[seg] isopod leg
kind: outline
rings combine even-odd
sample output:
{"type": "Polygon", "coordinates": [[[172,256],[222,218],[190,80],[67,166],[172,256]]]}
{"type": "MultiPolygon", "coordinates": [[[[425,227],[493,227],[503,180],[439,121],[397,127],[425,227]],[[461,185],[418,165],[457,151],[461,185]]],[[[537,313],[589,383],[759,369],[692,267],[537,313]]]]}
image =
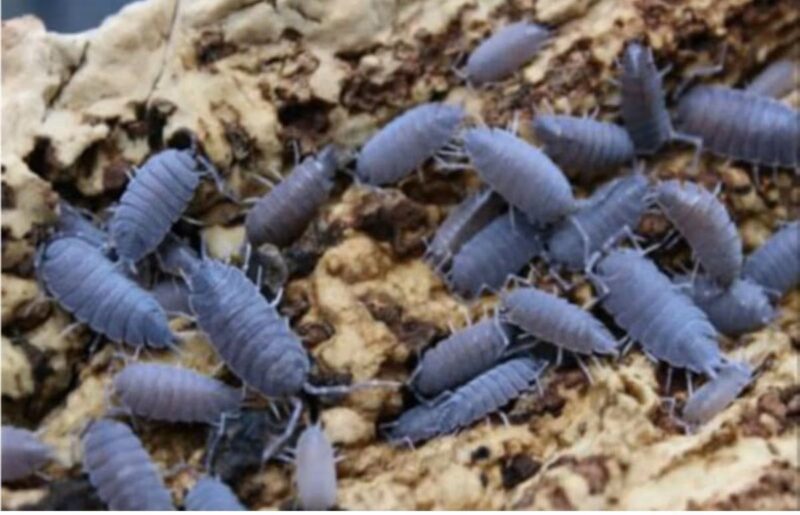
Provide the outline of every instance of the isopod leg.
{"type": "Polygon", "coordinates": [[[261,460],[262,466],[279,450],[292,435],[296,427],[302,412],[303,405],[301,400],[297,398],[292,399],[293,409],[291,416],[284,431],[267,446],[265,448],[262,454],[261,460]]]}
{"type": "Polygon", "coordinates": [[[683,142],[693,146],[695,148],[690,167],[691,174],[695,174],[699,167],[699,161],[703,146],[703,140],[699,137],[684,133],[673,131],[670,136],[670,140],[683,142]]]}
{"type": "Polygon", "coordinates": [[[583,373],[585,374],[590,385],[594,384],[593,378],[587,366],[582,359],[578,354],[574,354],[577,362],[583,373]]]}

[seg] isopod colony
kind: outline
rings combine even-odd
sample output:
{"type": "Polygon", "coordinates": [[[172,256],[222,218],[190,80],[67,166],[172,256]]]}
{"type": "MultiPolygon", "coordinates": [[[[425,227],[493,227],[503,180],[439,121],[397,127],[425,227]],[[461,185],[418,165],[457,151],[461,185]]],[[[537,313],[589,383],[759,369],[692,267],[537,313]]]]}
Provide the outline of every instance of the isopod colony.
{"type": "MultiPolygon", "coordinates": [[[[614,362],[636,344],[649,358],[685,375],[689,393],[677,420],[690,432],[726,408],[756,378],[755,365],[736,359],[720,350],[720,335],[735,336],[762,328],[776,319],[779,299],[800,283],[800,221],[788,221],[760,249],[745,257],[737,226],[714,191],[690,180],[655,181],[642,158],[656,154],[670,142],[689,143],[697,155],[703,152],[796,174],[800,163],[800,114],[772,97],[786,94],[791,65],[774,63],[746,89],[699,85],[680,96],[675,113],[668,111],[661,75],[648,46],[630,41],[620,57],[621,125],[576,116],[541,114],[530,122],[541,148],[510,131],[473,122],[461,106],[435,102],[419,105],[396,117],[367,141],[351,163],[343,149],[329,146],[299,162],[291,173],[248,208],[245,223],[247,241],[240,268],[208,257],[202,242],[190,242],[172,233],[204,177],[212,177],[223,194],[226,186],[195,140],[189,148],[167,149],[150,157],[132,177],[109,219],[100,225],[63,202],[58,226],[36,257],[36,277],[51,299],[98,335],[132,352],[111,382],[106,417],[88,422],[80,440],[84,469],[101,499],[113,510],[174,509],[173,498],[134,429],[146,420],[210,425],[210,437],[204,474],[183,498],[188,510],[246,509],[214,471],[219,436],[242,409],[247,394],[269,399],[277,425],[260,460],[282,459],[294,462],[297,503],[304,509],[328,509],[336,506],[336,456],[323,430],[305,408],[309,398],[326,397],[330,403],[358,388],[405,388],[412,394],[404,412],[378,429],[387,444],[412,447],[470,426],[498,411],[571,359],[592,383],[586,360],[614,362]],[[338,178],[379,193],[429,162],[443,174],[476,173],[484,187],[454,207],[429,242],[424,259],[463,302],[496,294],[495,308],[463,330],[455,331],[423,353],[403,384],[383,380],[323,387],[310,382],[312,359],[288,319],[277,310],[281,293],[267,298],[257,249],[266,243],[282,249],[297,240],[317,215],[338,178]],[[155,353],[184,352],[168,321],[174,316],[188,316],[205,335],[223,364],[240,382],[241,388],[179,366],[145,362],[155,353]],[[681,272],[668,271],[650,256],[675,242],[661,241],[643,249],[636,229],[646,212],[661,212],[691,249],[694,264],[681,272]],[[544,264],[559,288],[543,290],[523,274],[534,259],[544,264]],[[579,306],[568,296],[581,276],[593,286],[596,295],[590,305],[579,306]],[[604,181],[586,198],[577,198],[568,177],[584,185],[604,181]],[[705,383],[691,390],[695,375],[705,383]]],[[[506,78],[532,59],[552,34],[546,27],[520,21],[502,28],[474,50],[458,74],[479,93],[485,84],[506,78]]],[[[54,455],[31,431],[4,425],[2,432],[2,478],[9,483],[38,472],[54,455]]]]}

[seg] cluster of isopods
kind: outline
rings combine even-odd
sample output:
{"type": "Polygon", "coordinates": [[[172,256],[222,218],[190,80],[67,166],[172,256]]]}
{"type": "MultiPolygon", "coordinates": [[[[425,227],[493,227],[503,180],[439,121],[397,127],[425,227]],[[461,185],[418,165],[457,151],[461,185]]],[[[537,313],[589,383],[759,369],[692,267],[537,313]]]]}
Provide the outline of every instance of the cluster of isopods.
{"type": "MultiPolygon", "coordinates": [[[[579,117],[540,114],[531,123],[542,150],[507,130],[467,125],[462,107],[433,102],[412,108],[378,131],[359,151],[353,175],[360,187],[376,188],[398,182],[431,159],[442,170],[474,169],[486,186],[453,209],[428,245],[425,258],[456,294],[468,300],[487,292],[500,294],[494,313],[441,341],[423,354],[406,385],[420,401],[382,429],[389,442],[413,444],[456,431],[497,411],[539,382],[551,361],[532,349],[539,342],[557,352],[556,367],[567,350],[592,381],[583,359],[618,355],[636,341],[651,359],[685,371],[690,392],[681,416],[688,428],[700,425],[731,403],[755,376],[750,365],[725,357],[718,346],[718,334],[737,335],[769,324],[776,316],[776,300],[800,283],[800,222],[790,222],[745,260],[737,227],[715,194],[692,182],[653,182],[640,166],[599,186],[588,199],[575,199],[568,175],[588,184],[657,151],[670,141],[683,141],[722,156],[764,166],[796,168],[800,165],[800,117],[796,111],[769,97],[783,95],[791,85],[792,67],[782,62],[772,66],[746,90],[698,85],[679,99],[675,129],[664,99],[662,77],[648,48],[632,42],[623,51],[620,77],[622,126],[579,117]],[[635,231],[647,209],[660,209],[691,248],[697,265],[691,273],[669,277],[640,249],[635,231]],[[594,305],[582,307],[526,283],[516,275],[538,257],[566,288],[557,271],[583,272],[597,289],[597,302],[627,335],[620,339],[592,313],[594,305]],[[693,373],[709,379],[699,390],[691,391],[693,373]],[[626,237],[634,248],[619,246],[626,237]]],[[[345,393],[358,385],[322,388],[309,383],[311,359],[288,322],[262,293],[246,272],[197,252],[170,232],[184,213],[204,175],[219,176],[194,148],[165,150],[151,157],[135,174],[102,230],[71,205],[62,204],[58,232],[37,253],[36,272],[43,289],[78,321],[111,341],[138,348],[176,349],[180,339],[170,330],[168,314],[179,312],[192,316],[225,365],[250,389],[274,401],[287,400],[292,409],[283,431],[268,444],[263,459],[271,459],[287,445],[302,414],[301,394],[345,393]],[[159,281],[146,287],[141,279],[143,262],[157,262],[159,281]]],[[[172,509],[174,501],[134,431],[110,416],[120,414],[168,422],[219,425],[242,409],[242,392],[218,380],[174,365],[133,362],[114,375],[111,392],[117,403],[103,419],[91,422],[83,434],[83,465],[100,497],[112,509],[172,509]]],[[[250,208],[245,223],[249,250],[267,244],[285,248],[302,234],[327,199],[342,160],[338,149],[328,147],[298,164],[291,173],[250,208]]],[[[472,87],[503,79],[533,58],[551,34],[536,23],[518,22],[505,27],[479,45],[460,72],[472,87]]],[[[298,500],[304,509],[330,509],[336,502],[335,452],[318,424],[309,424],[296,441],[294,456],[298,500]]],[[[52,458],[51,451],[29,431],[5,426],[2,433],[3,482],[28,476],[52,458]]],[[[185,496],[185,509],[244,509],[231,490],[209,470],[185,496]]],[[[360,386],[394,386],[389,382],[373,381],[360,386]]]]}

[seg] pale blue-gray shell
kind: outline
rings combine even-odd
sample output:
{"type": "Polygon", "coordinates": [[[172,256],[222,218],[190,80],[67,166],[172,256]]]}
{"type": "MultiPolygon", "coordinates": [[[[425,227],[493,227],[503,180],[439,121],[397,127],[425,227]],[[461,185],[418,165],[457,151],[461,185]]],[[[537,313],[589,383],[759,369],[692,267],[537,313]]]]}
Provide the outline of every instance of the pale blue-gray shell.
{"type": "Polygon", "coordinates": [[[454,432],[473,423],[498,410],[530,388],[540,377],[548,362],[526,358],[513,359],[500,364],[485,372],[459,388],[450,395],[441,395],[432,403],[420,405],[405,412],[392,425],[387,435],[391,442],[408,442],[413,443],[454,432]]]}
{"type": "Polygon", "coordinates": [[[619,327],[625,330],[630,338],[640,343],[648,355],[671,366],[714,377],[723,360],[717,341],[717,332],[704,313],[662,273],[658,269],[654,263],[636,251],[628,249],[613,250],[599,262],[591,278],[602,295],[602,306],[612,316],[619,327]]]}
{"type": "Polygon", "coordinates": [[[65,201],[61,200],[59,203],[59,215],[57,225],[58,233],[65,236],[78,237],[99,248],[103,248],[106,244],[108,239],[106,232],[97,226],[78,209],[65,201]]]}
{"type": "Polygon", "coordinates": [[[673,128],[665,101],[662,78],[655,64],[652,51],[636,42],[632,42],[626,46],[621,59],[622,70],[620,79],[621,93],[621,113],[625,127],[633,142],[637,153],[644,155],[652,155],[672,138],[673,128]]]}
{"type": "Polygon", "coordinates": [[[506,205],[499,196],[490,190],[484,190],[468,197],[452,210],[436,232],[434,238],[426,250],[426,259],[430,261],[432,265],[438,269],[445,267],[464,244],[499,215],[506,205]]]}
{"type": "Polygon", "coordinates": [[[537,24],[525,22],[516,22],[501,28],[478,46],[470,55],[467,62],[465,72],[467,79],[474,85],[500,80],[512,74],[533,58],[539,51],[550,36],[550,32],[544,27],[537,24]]]}
{"type": "Polygon", "coordinates": [[[29,476],[53,459],[53,453],[51,448],[40,441],[34,433],[26,429],[5,425],[1,429],[0,440],[2,447],[2,465],[1,474],[3,483],[19,480],[29,476]]]}
{"type": "Polygon", "coordinates": [[[737,279],[730,286],[723,288],[711,279],[701,275],[696,276],[693,283],[691,276],[684,275],[673,278],[674,282],[690,295],[697,306],[705,312],[711,322],[720,332],[729,336],[735,336],[745,333],[754,331],[770,323],[778,314],[770,302],[768,295],[760,285],[748,279],[737,279]]]}
{"type": "Polygon", "coordinates": [[[206,476],[202,476],[187,494],[184,501],[184,507],[186,511],[247,511],[230,487],[217,478],[206,476]]]}
{"type": "Polygon", "coordinates": [[[559,297],[532,287],[520,287],[502,295],[501,306],[501,319],[520,328],[526,333],[536,338],[577,354],[599,354],[616,355],[618,343],[613,335],[603,324],[587,311],[559,297]]]}
{"type": "Polygon", "coordinates": [[[473,297],[485,290],[496,290],[503,286],[509,276],[516,274],[528,263],[542,251],[543,246],[539,230],[524,221],[517,213],[513,221],[510,214],[504,214],[488,225],[467,242],[455,256],[447,278],[448,283],[455,292],[465,297],[473,297]]]}
{"type": "Polygon", "coordinates": [[[691,426],[695,427],[707,422],[730,405],[751,381],[753,377],[753,372],[748,364],[741,362],[728,362],[720,369],[717,377],[708,381],[688,398],[682,413],[684,421],[691,426]]]}
{"type": "Polygon", "coordinates": [[[464,116],[463,110],[457,106],[438,103],[425,103],[410,109],[394,119],[375,134],[363,147],[358,158],[356,173],[358,179],[364,183],[378,186],[396,182],[408,175],[449,142],[454,135],[464,116]]]}
{"type": "Polygon", "coordinates": [[[743,261],[742,243],[736,226],[725,207],[716,196],[698,184],[691,182],[681,183],[675,179],[659,184],[656,188],[656,202],[667,217],[675,226],[691,247],[694,255],[708,275],[724,286],[728,286],[740,275],[743,261]]]}
{"type": "Polygon", "coordinates": [[[38,260],[37,273],[48,291],[62,307],[71,313],[81,322],[88,324],[90,328],[116,342],[121,342],[134,346],[147,346],[155,348],[164,348],[174,345],[176,338],[171,332],[165,312],[152,296],[121,273],[118,268],[103,255],[98,248],[80,238],[65,237],[49,242],[38,260]]]}
{"type": "Polygon", "coordinates": [[[800,77],[800,61],[788,59],[780,59],[768,65],[745,89],[748,93],[770,97],[778,99],[782,98],[798,87],[798,77],[800,77]]]}
{"type": "Polygon", "coordinates": [[[632,140],[625,129],[615,124],[585,118],[562,115],[538,115],[532,125],[537,137],[543,144],[545,153],[564,170],[585,181],[589,181],[597,177],[614,170],[635,159],[635,152],[632,140]]]}
{"type": "Polygon", "coordinates": [[[336,506],[337,492],[337,479],[334,449],[321,427],[317,425],[311,425],[303,431],[297,441],[295,452],[295,479],[300,507],[305,510],[316,511],[328,510],[336,506]]]}
{"type": "Polygon", "coordinates": [[[573,211],[576,205],[569,182],[560,169],[542,152],[509,132],[499,129],[482,127],[468,130],[463,135],[465,149],[482,180],[526,216],[531,223],[544,225],[554,222],[573,211]]]}
{"type": "Polygon", "coordinates": [[[96,489],[101,500],[105,502],[110,510],[133,511],[154,511],[159,510],[170,511],[174,510],[171,494],[166,488],[157,468],[137,437],[127,425],[110,419],[102,419],[91,423],[83,438],[83,465],[91,483],[96,489]]]}
{"type": "Polygon", "coordinates": [[[743,270],[743,275],[761,285],[770,292],[779,296],[800,285],[800,233],[800,221],[795,221],[786,225],[778,231],[746,259],[743,270]]]}
{"type": "Polygon", "coordinates": [[[175,277],[166,278],[154,284],[148,291],[164,310],[167,314],[171,315],[180,314],[188,316],[192,315],[191,308],[189,304],[189,292],[188,287],[183,280],[175,277]]]}
{"type": "Polygon", "coordinates": [[[703,138],[703,148],[723,157],[739,160],[758,165],[797,168],[800,164],[800,113],[783,103],[771,98],[721,86],[696,86],[682,97],[678,104],[676,125],[682,132],[703,138]]]}
{"type": "Polygon", "coordinates": [[[280,247],[287,246],[300,237],[325,201],[333,184],[333,176],[338,165],[336,150],[329,146],[324,149],[316,156],[308,157],[293,169],[291,173],[265,195],[248,211],[245,221],[245,227],[248,240],[252,245],[257,247],[264,243],[270,243],[280,247]]]}
{"type": "Polygon", "coordinates": [[[122,406],[132,415],[148,419],[172,422],[201,423],[215,424],[219,422],[223,413],[233,413],[239,410],[242,395],[240,391],[217,380],[183,367],[156,363],[132,363],[116,374],[113,380],[113,388],[122,406]]]}
{"type": "Polygon", "coordinates": [[[583,270],[590,257],[621,234],[626,226],[632,233],[638,226],[639,222],[649,203],[649,183],[644,175],[636,173],[632,175],[615,179],[603,185],[574,213],[557,224],[547,239],[547,260],[575,271],[583,270]]]}
{"type": "Polygon", "coordinates": [[[424,353],[411,382],[412,387],[422,395],[430,397],[455,388],[492,367],[499,359],[509,344],[509,328],[494,318],[487,318],[449,336],[424,353]]]}
{"type": "Polygon", "coordinates": [[[200,328],[208,335],[210,341],[223,361],[246,385],[269,397],[279,397],[295,395],[303,389],[310,367],[309,358],[298,336],[292,331],[287,320],[279,314],[274,306],[270,305],[257,288],[240,270],[216,261],[206,259],[194,267],[189,277],[190,303],[200,328]]]}
{"type": "Polygon", "coordinates": [[[191,150],[168,149],[154,155],[145,162],[128,185],[120,200],[109,223],[109,231],[112,243],[121,259],[126,262],[135,263],[156,249],[168,233],[173,225],[183,214],[192,198],[200,180],[199,163],[191,150]]]}

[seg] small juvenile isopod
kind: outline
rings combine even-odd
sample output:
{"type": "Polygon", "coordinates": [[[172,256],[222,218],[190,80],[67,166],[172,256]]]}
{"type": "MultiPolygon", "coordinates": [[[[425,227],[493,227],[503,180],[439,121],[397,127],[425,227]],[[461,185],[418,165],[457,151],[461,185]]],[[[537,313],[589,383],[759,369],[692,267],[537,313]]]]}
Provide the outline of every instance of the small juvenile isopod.
{"type": "Polygon", "coordinates": [[[542,251],[542,243],[539,231],[517,215],[513,220],[511,214],[504,214],[488,225],[468,241],[454,257],[447,279],[449,285],[457,293],[469,298],[480,294],[484,289],[495,290],[503,286],[509,276],[518,272],[537,255],[542,251]]]}
{"type": "MultiPolygon", "coordinates": [[[[558,348],[558,361],[561,361],[563,349],[578,355],[590,355],[594,354],[617,355],[618,341],[604,325],[587,311],[559,297],[532,287],[522,287],[503,294],[500,313],[501,319],[520,328],[526,333],[537,339],[553,344],[558,348]]],[[[583,368],[583,362],[578,358],[579,362],[583,368]]]]}
{"type": "Polygon", "coordinates": [[[160,244],[176,221],[181,217],[192,198],[200,180],[199,161],[192,150],[167,149],[152,156],[144,163],[135,176],[129,183],[117,206],[109,223],[110,236],[117,253],[125,263],[135,263],[154,250],[160,244]]]}
{"type": "Polygon", "coordinates": [[[124,410],[132,415],[154,420],[177,422],[219,423],[223,413],[233,413],[238,411],[241,401],[241,394],[238,390],[212,378],[182,367],[155,363],[134,363],[128,365],[113,378],[113,388],[124,410]]]}
{"type": "Polygon", "coordinates": [[[453,334],[425,353],[412,376],[411,385],[421,395],[431,397],[460,385],[493,366],[502,355],[509,344],[509,328],[494,318],[488,318],[453,334]]]}
{"type": "Polygon", "coordinates": [[[208,336],[210,341],[223,361],[246,385],[269,397],[280,397],[298,394],[303,389],[310,367],[309,358],[299,338],[289,326],[288,322],[261,294],[257,287],[238,269],[213,260],[204,259],[193,266],[189,274],[190,304],[197,318],[198,325],[208,336]]]}
{"type": "Polygon", "coordinates": [[[210,476],[202,476],[187,494],[184,501],[184,506],[187,511],[247,511],[247,509],[243,506],[229,486],[218,479],[210,476]]]}
{"type": "Polygon", "coordinates": [[[743,275],[759,284],[772,293],[781,296],[796,286],[800,285],[800,246],[800,221],[795,221],[786,225],[778,231],[746,259],[743,269],[743,275]]]}
{"type": "Polygon", "coordinates": [[[405,442],[412,443],[451,433],[472,423],[498,410],[530,388],[537,382],[548,362],[524,357],[506,361],[485,372],[459,388],[451,394],[440,395],[432,404],[422,404],[405,412],[394,422],[389,425],[388,437],[391,442],[405,442]]]}
{"type": "Polygon", "coordinates": [[[500,214],[505,205],[501,198],[490,190],[484,190],[467,198],[452,210],[437,230],[434,238],[426,250],[426,258],[438,269],[445,267],[455,254],[460,250],[464,243],[472,237],[500,214]]]}
{"type": "Polygon", "coordinates": [[[140,441],[127,425],[110,419],[102,419],[91,423],[83,438],[83,448],[84,452],[83,465],[91,483],[97,490],[99,496],[113,511],[156,511],[160,510],[171,511],[175,509],[172,502],[171,494],[166,488],[158,470],[140,441]]]}
{"type": "Polygon", "coordinates": [[[683,420],[688,424],[690,428],[694,428],[707,422],[733,402],[751,381],[754,375],[748,364],[741,362],[729,362],[720,368],[717,377],[708,381],[688,398],[683,410],[683,420]]]}
{"type": "Polygon", "coordinates": [[[466,64],[465,75],[471,83],[477,85],[502,79],[512,74],[536,55],[550,36],[550,32],[544,27],[537,24],[521,21],[504,26],[484,41],[471,53],[466,64]]]}
{"type": "Polygon", "coordinates": [[[592,255],[600,250],[627,229],[632,233],[638,225],[641,218],[649,203],[649,182],[643,174],[636,173],[632,175],[615,179],[601,186],[577,211],[560,222],[555,226],[547,241],[547,259],[574,271],[583,270],[592,255]]]}
{"type": "Polygon", "coordinates": [[[800,113],[783,103],[771,98],[721,86],[696,86],[680,100],[678,106],[677,125],[684,132],[702,138],[703,147],[718,155],[758,165],[797,168],[800,164],[800,113]]]}
{"type": "Polygon", "coordinates": [[[634,144],[637,154],[646,155],[653,155],[665,144],[672,140],[682,140],[699,147],[700,141],[686,134],[675,132],[666,105],[663,88],[663,75],[656,67],[651,49],[634,42],[626,46],[621,60],[622,72],[620,81],[621,91],[621,112],[625,127],[634,144]]]}
{"type": "Polygon", "coordinates": [[[295,452],[295,481],[301,508],[305,510],[318,511],[331,509],[336,505],[337,491],[337,479],[335,453],[332,445],[319,425],[311,425],[304,430],[298,439],[295,452]]]}
{"type": "Polygon", "coordinates": [[[768,324],[777,316],[777,312],[772,306],[766,293],[760,285],[747,279],[737,279],[729,286],[724,288],[705,276],[700,275],[693,278],[687,275],[674,277],[674,282],[680,286],[690,295],[697,306],[705,312],[711,322],[720,332],[729,336],[735,336],[756,330],[768,324]]]}
{"type": "Polygon", "coordinates": [[[575,201],[568,181],[562,172],[544,153],[505,130],[483,127],[467,130],[463,137],[466,151],[483,181],[515,207],[522,211],[531,223],[544,225],[554,222],[571,212],[575,209],[575,201]]]}
{"type": "Polygon", "coordinates": [[[605,173],[612,171],[635,158],[633,142],[625,129],[617,125],[587,118],[559,115],[538,115],[532,125],[538,139],[543,142],[545,153],[549,156],[564,170],[578,176],[585,181],[589,181],[605,173]]]}
{"type": "Polygon", "coordinates": [[[724,286],[728,286],[740,275],[743,259],[742,244],[737,228],[725,207],[715,195],[693,182],[686,182],[682,184],[675,179],[659,184],[656,188],[656,201],[664,213],[688,242],[695,256],[707,274],[724,286]]]}
{"type": "Polygon", "coordinates": [[[81,322],[88,324],[93,330],[106,336],[113,341],[122,342],[134,346],[147,346],[155,348],[163,348],[173,346],[177,340],[170,329],[165,312],[152,296],[122,274],[112,262],[108,261],[98,248],[80,238],[62,237],[48,243],[37,259],[37,273],[46,288],[59,304],[72,314],[81,322]]]}
{"type": "Polygon", "coordinates": [[[359,180],[367,184],[378,186],[397,182],[421,165],[449,142],[464,117],[464,113],[461,107],[434,102],[420,105],[410,109],[394,119],[380,130],[364,145],[358,158],[356,174],[359,180]]]}
{"type": "Polygon", "coordinates": [[[767,66],[747,87],[745,91],[752,94],[766,96],[779,99],[784,97],[799,85],[798,80],[800,76],[800,61],[785,59],[780,59],[767,66]]]}
{"type": "Polygon", "coordinates": [[[333,176],[338,165],[336,150],[331,145],[315,156],[306,158],[282,181],[256,202],[248,212],[245,221],[245,228],[249,242],[256,247],[268,242],[280,247],[287,246],[301,235],[326,199],[333,184],[333,176]]]}
{"type": "Polygon", "coordinates": [[[617,249],[598,261],[595,271],[589,274],[599,292],[603,307],[614,319],[617,325],[626,331],[629,338],[640,343],[648,356],[678,368],[684,368],[691,372],[704,374],[712,378],[716,376],[716,371],[724,361],[717,342],[717,333],[705,314],[663,274],[658,269],[655,264],[637,251],[629,249],[617,249]]]}
{"type": "Polygon", "coordinates": [[[40,441],[34,433],[26,429],[4,425],[0,437],[2,444],[2,465],[1,474],[3,483],[15,481],[25,478],[34,473],[47,463],[53,459],[53,453],[51,448],[40,441]]]}

